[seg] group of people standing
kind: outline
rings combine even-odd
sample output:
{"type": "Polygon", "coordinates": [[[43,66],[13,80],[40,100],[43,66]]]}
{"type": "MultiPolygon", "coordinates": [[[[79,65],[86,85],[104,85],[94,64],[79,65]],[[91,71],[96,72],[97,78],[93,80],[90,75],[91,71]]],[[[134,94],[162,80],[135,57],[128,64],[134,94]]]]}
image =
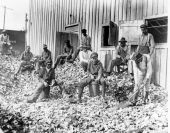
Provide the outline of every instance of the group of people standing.
{"type": "MultiPolygon", "coordinates": [[[[80,40],[80,45],[75,51],[69,40],[66,40],[62,54],[57,56],[56,61],[52,64],[51,52],[47,49],[47,45],[45,43],[43,46],[44,51],[36,64],[36,71],[39,76],[40,80],[40,84],[33,95],[26,102],[36,102],[42,92],[45,92],[44,95],[45,98],[49,96],[50,85],[51,87],[55,84],[60,86],[60,84],[56,82],[55,77],[55,73],[54,69],[56,69],[59,64],[63,64],[65,62],[73,63],[78,55],[79,57],[80,63],[84,71],[89,73],[89,77],[86,78],[81,81],[78,86],[78,101],[82,103],[82,96],[84,87],[92,83],[99,84],[101,85],[102,93],[102,98],[105,99],[106,85],[104,78],[104,76],[109,76],[112,72],[114,67],[119,65],[123,63],[128,65],[128,71],[134,78],[135,82],[135,86],[134,91],[138,89],[142,83],[144,86],[144,102],[147,103],[148,97],[148,88],[150,83],[152,72],[152,67],[151,58],[153,54],[154,48],[155,47],[154,40],[152,34],[148,33],[147,26],[144,24],[140,26],[142,33],[137,50],[131,54],[128,48],[126,39],[123,36],[120,41],[120,45],[117,46],[117,50],[116,59],[111,60],[106,70],[104,70],[103,66],[98,57],[98,53],[92,51],[91,44],[91,38],[87,34],[86,29],[82,29],[82,36],[80,40]]],[[[26,64],[31,63],[33,55],[30,51],[30,46],[28,46],[21,56],[22,61],[20,66],[16,74],[16,76],[19,72],[21,67],[26,64]]],[[[129,101],[134,105],[137,103],[138,93],[135,93],[133,100],[129,101]]]]}

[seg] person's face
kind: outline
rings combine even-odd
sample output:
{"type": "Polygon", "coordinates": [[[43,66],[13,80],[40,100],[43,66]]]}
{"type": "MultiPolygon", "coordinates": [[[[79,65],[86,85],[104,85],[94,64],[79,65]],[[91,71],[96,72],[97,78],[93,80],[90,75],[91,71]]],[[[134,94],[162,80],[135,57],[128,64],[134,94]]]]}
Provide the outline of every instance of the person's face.
{"type": "Polygon", "coordinates": [[[86,32],[82,32],[83,35],[86,36],[86,32]]]}
{"type": "Polygon", "coordinates": [[[29,52],[30,52],[30,47],[27,47],[26,51],[29,52]]]}
{"type": "Polygon", "coordinates": [[[143,34],[147,34],[148,32],[147,28],[141,28],[141,30],[143,34]]]}
{"type": "Polygon", "coordinates": [[[51,64],[47,64],[47,68],[50,69],[52,65],[51,64]]]}
{"type": "Polygon", "coordinates": [[[96,64],[98,60],[98,56],[95,56],[91,58],[91,59],[94,65],[95,64],[96,64]]]}
{"type": "Polygon", "coordinates": [[[120,46],[121,45],[123,48],[126,44],[126,42],[121,42],[120,46]]]}
{"type": "Polygon", "coordinates": [[[87,52],[87,49],[85,48],[82,50],[85,52],[87,52]]]}

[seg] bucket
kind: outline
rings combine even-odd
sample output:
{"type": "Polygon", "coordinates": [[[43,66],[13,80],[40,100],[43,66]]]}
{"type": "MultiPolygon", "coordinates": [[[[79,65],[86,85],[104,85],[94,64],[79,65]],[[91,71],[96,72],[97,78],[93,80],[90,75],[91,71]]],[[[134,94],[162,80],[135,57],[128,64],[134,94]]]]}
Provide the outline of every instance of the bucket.
{"type": "Polygon", "coordinates": [[[90,97],[94,97],[100,94],[98,93],[100,92],[99,89],[99,84],[93,81],[93,82],[90,83],[89,88],[90,97]]]}

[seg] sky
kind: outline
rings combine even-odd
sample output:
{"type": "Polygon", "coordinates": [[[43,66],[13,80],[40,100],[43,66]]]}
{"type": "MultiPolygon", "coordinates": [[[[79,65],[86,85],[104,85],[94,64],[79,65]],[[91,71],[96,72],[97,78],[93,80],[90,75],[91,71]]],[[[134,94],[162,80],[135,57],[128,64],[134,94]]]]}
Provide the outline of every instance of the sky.
{"type": "Polygon", "coordinates": [[[29,4],[29,0],[0,0],[0,29],[3,29],[4,15],[4,8],[1,6],[5,6],[8,8],[11,8],[6,10],[5,29],[10,30],[24,30],[25,28],[25,14],[28,13],[29,4]]]}

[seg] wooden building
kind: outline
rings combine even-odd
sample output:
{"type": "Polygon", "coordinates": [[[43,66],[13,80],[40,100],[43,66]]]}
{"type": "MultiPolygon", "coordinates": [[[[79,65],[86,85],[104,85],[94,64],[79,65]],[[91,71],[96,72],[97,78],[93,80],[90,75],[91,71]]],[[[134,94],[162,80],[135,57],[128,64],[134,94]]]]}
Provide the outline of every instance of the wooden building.
{"type": "Polygon", "coordinates": [[[71,40],[72,45],[76,48],[79,45],[80,31],[83,28],[87,29],[87,33],[91,36],[91,42],[93,51],[98,51],[100,59],[104,65],[106,67],[110,59],[115,58],[115,47],[118,43],[118,41],[122,36],[126,38],[128,42],[129,46],[133,48],[138,42],[139,36],[141,32],[139,26],[144,22],[149,25],[149,30],[154,36],[156,44],[155,56],[154,65],[154,71],[153,78],[155,83],[160,85],[166,88],[167,76],[167,63],[168,59],[167,36],[167,25],[168,21],[167,10],[167,4],[168,0],[30,0],[29,7],[29,19],[27,35],[27,44],[31,46],[31,50],[32,50],[34,54],[40,54],[42,51],[42,44],[46,43],[51,51],[54,58],[61,53],[63,46],[63,42],[67,39],[71,40]]]}

